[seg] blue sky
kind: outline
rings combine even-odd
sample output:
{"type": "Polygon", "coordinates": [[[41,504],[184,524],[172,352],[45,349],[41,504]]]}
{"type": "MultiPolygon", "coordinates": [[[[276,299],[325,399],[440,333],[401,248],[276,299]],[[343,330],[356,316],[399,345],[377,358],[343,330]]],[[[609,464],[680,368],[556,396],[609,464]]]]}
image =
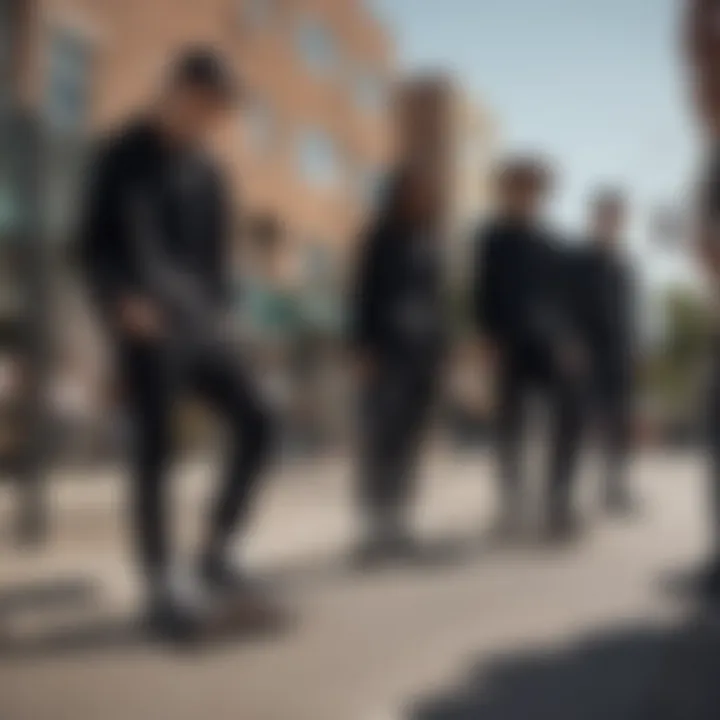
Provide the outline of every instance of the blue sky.
{"type": "Polygon", "coordinates": [[[374,4],[396,33],[400,65],[405,69],[444,67],[458,75],[472,95],[489,106],[498,119],[503,149],[541,149],[557,159],[564,173],[556,209],[557,219],[571,229],[582,224],[585,197],[596,183],[617,182],[630,189],[637,208],[634,236],[644,235],[649,208],[685,193],[696,172],[696,136],[683,82],[679,50],[678,0],[374,0],[374,4]]]}

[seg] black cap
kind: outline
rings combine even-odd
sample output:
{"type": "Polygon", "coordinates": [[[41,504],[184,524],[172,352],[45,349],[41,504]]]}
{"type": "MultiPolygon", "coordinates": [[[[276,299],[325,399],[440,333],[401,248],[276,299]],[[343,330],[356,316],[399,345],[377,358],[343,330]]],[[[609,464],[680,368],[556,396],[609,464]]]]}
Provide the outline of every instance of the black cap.
{"type": "Polygon", "coordinates": [[[229,103],[237,102],[241,96],[241,88],[240,83],[234,73],[220,53],[210,47],[202,46],[197,46],[181,50],[171,65],[170,76],[171,84],[175,86],[191,86],[206,90],[217,95],[217,97],[229,103]]]}

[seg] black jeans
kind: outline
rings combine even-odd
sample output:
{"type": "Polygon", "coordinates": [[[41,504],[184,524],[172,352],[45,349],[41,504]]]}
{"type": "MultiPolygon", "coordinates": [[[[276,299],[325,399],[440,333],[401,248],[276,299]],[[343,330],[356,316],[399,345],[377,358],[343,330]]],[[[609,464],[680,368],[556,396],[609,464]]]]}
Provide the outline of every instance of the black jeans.
{"type": "Polygon", "coordinates": [[[626,470],[630,451],[632,428],[632,385],[629,371],[609,361],[598,363],[592,382],[590,403],[593,420],[599,431],[606,462],[605,491],[607,499],[622,497],[627,491],[626,470]]]}
{"type": "Polygon", "coordinates": [[[404,515],[413,499],[416,483],[416,468],[424,433],[427,427],[438,382],[440,362],[436,359],[392,357],[382,360],[361,393],[359,485],[360,503],[367,517],[388,529],[397,529],[404,521],[404,515]]]}
{"type": "Polygon", "coordinates": [[[519,348],[503,357],[499,384],[497,442],[500,470],[500,492],[506,511],[517,512],[521,506],[524,483],[522,472],[522,458],[527,402],[532,395],[538,392],[551,409],[552,438],[547,481],[548,511],[564,513],[569,512],[571,505],[571,495],[582,431],[582,381],[562,371],[549,348],[519,348]]]}
{"type": "Polygon", "coordinates": [[[139,558],[150,580],[159,578],[170,561],[167,472],[173,449],[173,412],[178,401],[188,392],[198,395],[224,422],[229,433],[229,456],[221,481],[221,486],[209,517],[208,552],[213,548],[223,549],[247,513],[263,466],[269,454],[270,422],[263,404],[242,369],[229,351],[219,347],[193,348],[183,343],[167,343],[152,345],[124,342],[120,349],[122,372],[129,407],[132,433],[133,514],[139,558]]]}

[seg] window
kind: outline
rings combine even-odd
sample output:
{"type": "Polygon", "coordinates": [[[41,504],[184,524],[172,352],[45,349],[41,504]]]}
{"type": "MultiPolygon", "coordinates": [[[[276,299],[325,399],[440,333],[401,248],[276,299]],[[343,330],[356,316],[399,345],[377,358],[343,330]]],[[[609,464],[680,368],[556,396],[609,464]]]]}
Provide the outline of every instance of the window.
{"type": "Polygon", "coordinates": [[[245,133],[245,139],[251,149],[258,154],[267,154],[273,151],[277,144],[279,131],[277,119],[269,103],[261,98],[255,98],[249,104],[243,115],[242,122],[245,133]]]}
{"type": "Polygon", "coordinates": [[[335,44],[332,37],[324,26],[315,20],[306,19],[298,26],[297,39],[298,49],[306,64],[311,70],[320,74],[329,74],[337,64],[335,44]]]}
{"type": "Polygon", "coordinates": [[[76,33],[66,30],[55,32],[50,44],[48,63],[47,112],[49,122],[54,129],[74,132],[83,130],[86,122],[89,107],[90,77],[90,46],[86,39],[76,33]]]}
{"type": "Polygon", "coordinates": [[[275,4],[276,0],[241,0],[241,16],[242,22],[252,29],[259,29],[266,28],[271,24],[275,10],[275,4]]]}
{"type": "Polygon", "coordinates": [[[384,112],[387,105],[387,96],[385,84],[382,80],[370,73],[362,73],[356,80],[355,96],[358,106],[368,113],[378,114],[384,112]]]}
{"type": "Polygon", "coordinates": [[[337,182],[339,173],[337,154],[333,139],[321,130],[308,130],[301,134],[298,145],[298,162],[301,175],[309,184],[316,186],[331,186],[337,182]]]}

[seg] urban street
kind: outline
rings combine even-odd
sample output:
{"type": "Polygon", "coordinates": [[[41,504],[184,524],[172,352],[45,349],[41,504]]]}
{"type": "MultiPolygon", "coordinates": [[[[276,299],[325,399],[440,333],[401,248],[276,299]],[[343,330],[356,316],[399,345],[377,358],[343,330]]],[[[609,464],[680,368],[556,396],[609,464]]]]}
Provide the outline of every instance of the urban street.
{"type": "MultiPolygon", "coordinates": [[[[494,507],[491,466],[483,455],[448,456],[439,451],[429,464],[417,518],[425,539],[435,550],[425,566],[357,574],[347,562],[355,533],[349,468],[341,459],[288,464],[261,499],[247,558],[296,617],[292,628],[274,636],[229,638],[189,653],[176,653],[146,642],[133,623],[137,594],[124,529],[123,485],[117,472],[91,479],[72,472],[53,479],[52,536],[46,547],[32,554],[15,550],[5,538],[0,571],[0,717],[15,720],[125,719],[135,717],[179,720],[207,716],[219,720],[459,720],[463,718],[546,718],[641,717],[640,708],[658,706],[652,717],[674,717],[668,692],[682,697],[683,682],[700,683],[711,623],[685,619],[690,609],[679,593],[682,576],[702,560],[705,518],[702,467],[695,456],[646,454],[636,459],[633,476],[644,504],[641,517],[625,523],[602,518],[596,506],[592,468],[585,472],[582,505],[590,532],[576,547],[551,547],[531,541],[500,547],[489,536],[494,507]]],[[[188,464],[178,485],[178,532],[190,558],[211,463],[188,464]]],[[[14,499],[8,487],[2,494],[3,527],[9,528],[14,499]]],[[[698,703],[710,688],[692,688],[698,703]]]]}

